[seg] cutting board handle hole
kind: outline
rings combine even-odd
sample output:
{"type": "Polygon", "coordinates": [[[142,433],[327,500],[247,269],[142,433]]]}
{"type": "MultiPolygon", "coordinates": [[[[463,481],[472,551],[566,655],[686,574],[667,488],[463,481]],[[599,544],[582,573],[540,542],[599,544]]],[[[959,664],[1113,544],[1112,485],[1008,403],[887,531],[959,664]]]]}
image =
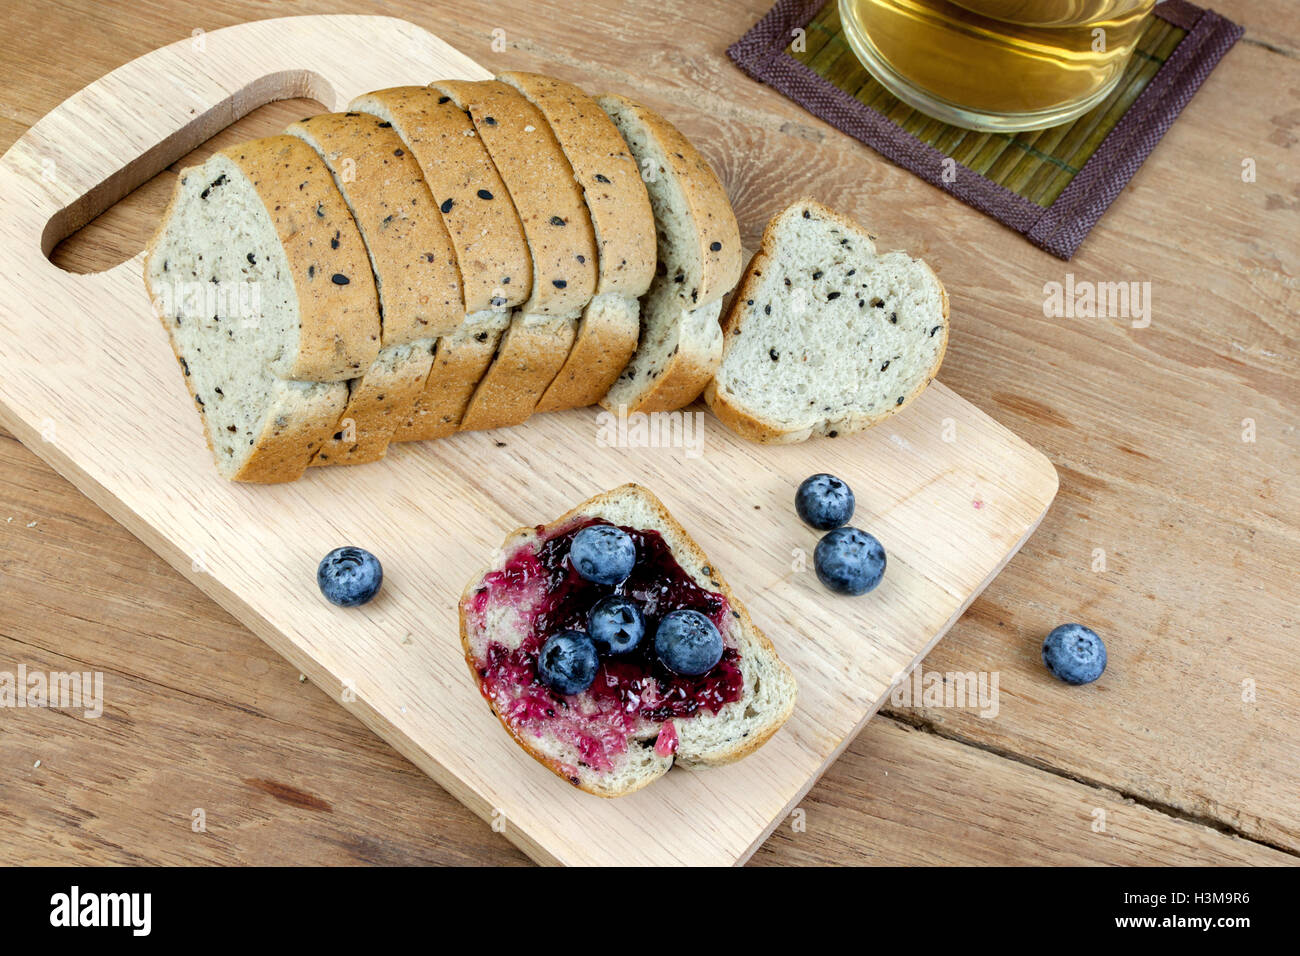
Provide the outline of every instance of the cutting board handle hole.
{"type": "Polygon", "coordinates": [[[170,199],[180,169],[201,163],[218,150],[248,139],[279,134],[293,121],[328,111],[321,101],[333,99],[331,93],[305,88],[301,74],[285,76],[289,83],[276,83],[282,77],[269,77],[253,88],[207,112],[53,215],[46,224],[42,237],[42,250],[51,263],[69,274],[93,274],[105,272],[139,255],[152,235],[170,199]],[[250,93],[270,93],[252,97],[250,93]]]}

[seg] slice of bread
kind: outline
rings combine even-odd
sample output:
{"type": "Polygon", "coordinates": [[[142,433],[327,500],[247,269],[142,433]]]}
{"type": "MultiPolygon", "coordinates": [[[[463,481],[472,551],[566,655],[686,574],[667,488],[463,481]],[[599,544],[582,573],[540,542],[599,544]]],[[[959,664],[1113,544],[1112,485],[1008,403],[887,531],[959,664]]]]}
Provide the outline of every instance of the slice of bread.
{"type": "Polygon", "coordinates": [[[722,184],[708,163],[670,123],[654,112],[620,96],[598,96],[597,103],[612,119],[642,170],[656,221],[658,263],[655,278],[641,304],[641,333],[636,353],[599,403],[608,409],[641,412],[667,411],[685,406],[698,397],[716,369],[722,353],[721,333],[717,320],[722,298],[735,284],[740,274],[741,252],[738,226],[722,184]]]}
{"type": "Polygon", "coordinates": [[[699,396],[717,369],[722,357],[723,343],[720,322],[722,304],[720,300],[695,309],[683,309],[674,287],[657,281],[641,302],[642,331],[635,359],[625,366],[599,404],[617,414],[646,413],[669,411],[687,406],[699,396]]]}
{"type": "Polygon", "coordinates": [[[795,443],[819,433],[833,437],[861,430],[906,407],[938,373],[948,338],[948,296],[930,266],[901,252],[876,253],[872,237],[852,221],[818,203],[804,199],[791,205],[771,219],[724,321],[724,358],[704,397],[720,420],[738,434],[761,443],[795,443]]]}
{"type": "Polygon", "coordinates": [[[515,310],[495,350],[489,365],[473,392],[459,425],[459,430],[478,430],[515,426],[531,416],[541,396],[553,380],[570,352],[576,335],[576,316],[558,317],[515,310]]]}
{"type": "Polygon", "coordinates": [[[433,365],[407,421],[398,426],[392,438],[397,442],[442,437],[456,431],[475,387],[490,364],[509,319],[508,309],[529,300],[532,290],[532,260],[523,227],[505,186],[469,116],[443,95],[426,87],[396,87],[356,97],[349,110],[369,113],[392,125],[419,165],[452,240],[460,272],[467,316],[459,331],[437,341],[433,365]]]}
{"type": "Polygon", "coordinates": [[[500,74],[497,79],[518,89],[544,116],[564,153],[582,190],[595,233],[599,263],[596,295],[584,310],[577,329],[574,345],[565,363],[537,405],[538,412],[591,405],[599,401],[635,352],[640,330],[638,298],[646,292],[654,275],[656,259],[655,225],[648,195],[639,170],[617,128],[591,97],[571,83],[534,73],[511,71],[500,74]]]}
{"type": "Polygon", "coordinates": [[[452,240],[419,166],[392,125],[368,113],[323,113],[290,125],[285,132],[300,138],[315,150],[327,165],[358,226],[372,264],[381,305],[383,345],[399,345],[450,334],[459,328],[466,311],[459,268],[452,240]]]}
{"type": "Polygon", "coordinates": [[[373,362],[379,345],[378,299],[363,242],[341,196],[318,156],[296,137],[279,136],[235,146],[182,173],[161,224],[145,253],[145,281],[204,422],[208,441],[222,476],[239,481],[295,481],[335,429],[348,397],[347,383],[373,362]]]}
{"type": "Polygon", "coordinates": [[[517,211],[531,256],[533,278],[532,295],[518,306],[523,313],[568,316],[583,308],[595,290],[597,265],[594,233],[580,190],[574,180],[573,173],[543,115],[514,89],[497,81],[448,81],[432,83],[430,89],[469,115],[479,139],[487,151],[508,193],[501,197],[517,211]]]}
{"type": "MultiPolygon", "coordinates": [[[[688,767],[722,765],[747,756],[770,738],[793,711],[797,692],[794,676],[707,557],[652,493],[631,483],[595,496],[547,526],[522,528],[510,534],[488,568],[470,582],[459,603],[462,641],[467,662],[494,714],[524,750],[565,780],[589,793],[610,798],[631,793],[665,774],[676,762],[688,767]],[[628,684],[639,694],[632,709],[594,691],[614,685],[603,662],[592,688],[577,695],[559,695],[536,680],[536,651],[545,635],[535,633],[536,615],[550,596],[550,574],[537,558],[545,546],[565,576],[571,574],[566,557],[553,550],[564,545],[564,536],[591,522],[603,522],[659,536],[702,609],[707,606],[727,649],[719,666],[697,681],[729,680],[735,699],[698,704],[690,714],[661,713],[668,699],[657,673],[650,682],[628,684]]],[[[646,603],[647,627],[642,642],[653,641],[656,621],[646,603]]],[[[631,596],[643,593],[633,586],[631,596]]]]}
{"type": "Polygon", "coordinates": [[[504,332],[510,326],[511,312],[486,310],[468,315],[462,328],[454,334],[438,340],[424,390],[413,405],[409,419],[395,430],[393,441],[422,441],[450,436],[458,430],[466,409],[480,382],[495,358],[504,332]]]}
{"type": "Polygon", "coordinates": [[[348,405],[335,432],[313,459],[313,464],[357,464],[382,458],[397,426],[410,418],[412,406],[425,385],[432,363],[432,349],[436,337],[454,332],[464,322],[465,312],[459,269],[449,235],[419,167],[392,126],[370,114],[321,114],[290,125],[285,132],[303,139],[324,160],[357,223],[369,255],[379,297],[382,349],[363,377],[350,384],[348,405]]]}
{"type": "Polygon", "coordinates": [[[599,266],[595,294],[615,292],[637,297],[645,293],[654,275],[656,256],[653,213],[638,165],[631,156],[619,131],[593,98],[571,83],[534,73],[511,71],[500,74],[497,79],[517,89],[544,117],[566,157],[590,215],[598,250],[599,266]]]}
{"type": "Polygon", "coordinates": [[[578,315],[594,293],[597,274],[597,249],[590,217],[571,168],[543,115],[513,87],[497,81],[438,81],[430,86],[469,114],[503,181],[520,217],[531,254],[534,280],[531,299],[520,305],[461,421],[461,429],[483,429],[516,425],[527,419],[567,358],[574,340],[578,315]]]}
{"type": "Polygon", "coordinates": [[[147,249],[146,274],[163,285],[196,282],[253,284],[258,291],[257,340],[270,370],[280,378],[339,382],[355,377],[373,361],[381,344],[378,301],[366,251],[353,219],[328,170],[312,150],[295,137],[282,135],[249,141],[219,152],[202,165],[184,171],[160,226],[147,249]]]}
{"type": "Polygon", "coordinates": [[[712,167],[680,131],[655,111],[622,96],[607,94],[596,97],[597,104],[610,116],[637,161],[649,195],[658,232],[658,275],[675,285],[683,308],[692,309],[720,300],[734,287],[741,273],[742,255],[738,225],[724,187],[712,167]]]}

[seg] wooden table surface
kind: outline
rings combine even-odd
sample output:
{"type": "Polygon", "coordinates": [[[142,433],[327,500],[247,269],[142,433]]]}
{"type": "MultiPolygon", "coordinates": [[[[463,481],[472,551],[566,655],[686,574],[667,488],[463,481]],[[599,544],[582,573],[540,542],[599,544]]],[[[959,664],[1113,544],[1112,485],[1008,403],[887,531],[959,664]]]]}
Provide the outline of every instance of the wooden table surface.
{"type": "MultiPolygon", "coordinates": [[[[1294,864],[1300,851],[1300,703],[1296,695],[1300,497],[1297,493],[1297,267],[1300,256],[1300,12],[1292,0],[1219,0],[1214,7],[1246,27],[1246,38],[1230,52],[1070,263],[1062,263],[839,133],[734,68],[723,51],[765,12],[770,0],[577,3],[573,0],[298,2],[1,1],[0,37],[0,149],[72,92],[133,57],[201,30],[287,13],[372,12],[401,16],[431,30],[489,68],[541,69],[596,90],[625,92],[663,110],[703,149],[726,182],[751,250],[768,216],[802,193],[842,209],[936,267],[952,295],[952,337],[941,380],[1048,454],[1061,474],[1060,496],[1035,536],[923,663],[924,673],[997,672],[1000,694],[997,716],[916,702],[887,705],[754,858],[755,863],[1175,863],[1294,864]],[[1151,282],[1152,321],[1044,318],[1044,282],[1151,282]],[[1090,624],[1107,640],[1111,664],[1098,684],[1071,689],[1046,675],[1037,650],[1047,629],[1071,619],[1090,624]]],[[[0,710],[0,863],[523,863],[524,856],[376,737],[8,434],[0,430],[0,671],[103,671],[104,716],[48,709],[0,710]]],[[[97,271],[138,253],[161,209],[182,160],[55,249],[55,262],[74,271],[97,271]]],[[[261,107],[197,152],[276,129],[319,107],[299,101],[261,107]]]]}

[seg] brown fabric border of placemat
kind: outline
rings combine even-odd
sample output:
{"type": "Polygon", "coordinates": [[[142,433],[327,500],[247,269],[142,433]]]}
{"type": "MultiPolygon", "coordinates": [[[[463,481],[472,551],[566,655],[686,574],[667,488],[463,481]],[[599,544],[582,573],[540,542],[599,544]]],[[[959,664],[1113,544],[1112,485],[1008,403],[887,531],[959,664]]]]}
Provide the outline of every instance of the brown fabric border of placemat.
{"type": "Polygon", "coordinates": [[[949,157],[917,138],[785,53],[794,29],[804,27],[830,0],[781,0],[726,52],[745,73],[771,86],[843,132],[868,145],[893,162],[1020,233],[1042,249],[1064,260],[1070,259],[1093,226],[1126,185],[1215,66],[1243,34],[1243,28],[1217,14],[1183,0],[1166,0],[1155,7],[1155,14],[1188,33],[1055,201],[1045,209],[959,163],[954,182],[942,181],[943,160],[949,157]]]}

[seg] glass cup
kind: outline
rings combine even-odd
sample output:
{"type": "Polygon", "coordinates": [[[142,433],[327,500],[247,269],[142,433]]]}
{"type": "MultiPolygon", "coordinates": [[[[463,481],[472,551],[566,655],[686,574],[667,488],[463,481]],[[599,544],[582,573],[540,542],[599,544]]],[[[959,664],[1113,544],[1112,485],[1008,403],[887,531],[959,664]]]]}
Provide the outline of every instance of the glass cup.
{"type": "Polygon", "coordinates": [[[1073,120],[1105,98],[1118,82],[1157,0],[839,0],[840,16],[849,44],[869,72],[893,95],[917,109],[944,122],[976,130],[1011,131],[1046,128],[1073,120]]]}

